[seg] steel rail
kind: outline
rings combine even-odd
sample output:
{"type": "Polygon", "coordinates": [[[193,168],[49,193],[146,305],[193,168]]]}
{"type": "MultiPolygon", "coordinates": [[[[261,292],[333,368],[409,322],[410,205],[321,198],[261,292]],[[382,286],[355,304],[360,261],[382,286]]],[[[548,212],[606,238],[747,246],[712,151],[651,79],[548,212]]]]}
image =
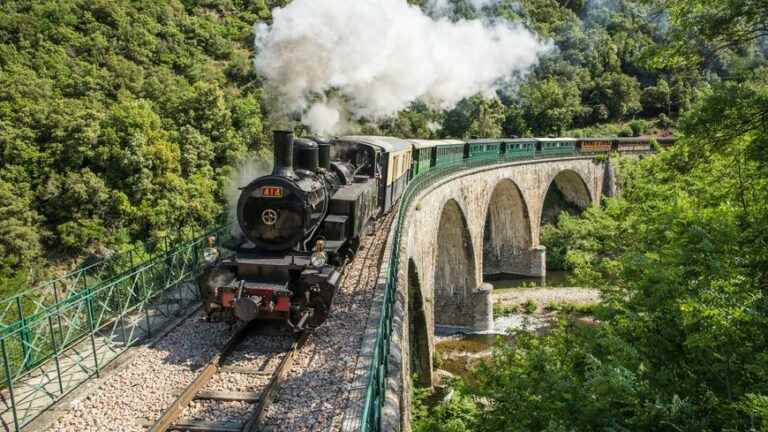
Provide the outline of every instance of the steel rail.
{"type": "Polygon", "coordinates": [[[158,420],[157,420],[149,430],[151,432],[163,432],[169,430],[176,421],[180,417],[184,410],[199,392],[205,386],[221,367],[223,362],[235,349],[244,339],[251,326],[251,322],[240,327],[225,345],[221,351],[212,357],[207,364],[196,377],[177,398],[158,420]]]}
{"type": "MultiPolygon", "coordinates": [[[[221,392],[203,392],[204,388],[218,372],[228,372],[223,363],[240,345],[247,338],[248,334],[253,329],[254,321],[240,327],[224,346],[220,352],[213,356],[197,376],[165,411],[161,417],[149,428],[149,432],[162,432],[173,430],[237,431],[244,432],[253,432],[258,429],[281,384],[294,361],[296,354],[305,344],[311,332],[306,331],[300,334],[299,339],[293,342],[290,349],[283,357],[271,375],[269,382],[258,394],[232,392],[228,395],[217,394],[221,392]],[[185,409],[195,398],[210,393],[200,399],[243,401],[255,403],[256,407],[250,411],[246,419],[238,426],[226,426],[216,423],[212,423],[196,427],[186,424],[178,424],[185,409]]],[[[237,419],[227,419],[225,422],[229,423],[237,419]]],[[[276,351],[275,356],[283,353],[276,351]]]]}

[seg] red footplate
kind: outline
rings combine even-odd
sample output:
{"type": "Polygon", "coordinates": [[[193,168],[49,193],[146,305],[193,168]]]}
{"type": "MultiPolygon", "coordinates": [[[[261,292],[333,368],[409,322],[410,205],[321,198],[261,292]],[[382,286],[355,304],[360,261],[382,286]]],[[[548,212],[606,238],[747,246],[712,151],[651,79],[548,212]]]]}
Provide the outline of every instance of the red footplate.
{"type": "Polygon", "coordinates": [[[275,310],[283,312],[285,311],[289,311],[290,309],[290,299],[287,297],[279,297],[278,296],[276,305],[275,310]]]}

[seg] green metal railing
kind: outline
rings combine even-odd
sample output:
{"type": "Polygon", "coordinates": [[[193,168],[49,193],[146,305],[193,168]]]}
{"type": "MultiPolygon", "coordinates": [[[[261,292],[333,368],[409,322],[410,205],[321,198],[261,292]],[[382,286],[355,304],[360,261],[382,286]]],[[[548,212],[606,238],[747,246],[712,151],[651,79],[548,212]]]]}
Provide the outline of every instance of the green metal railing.
{"type": "Polygon", "coordinates": [[[22,293],[2,302],[3,322],[0,326],[0,418],[6,430],[18,430],[70,391],[92,376],[97,376],[106,365],[131,345],[152,335],[199,299],[196,287],[183,283],[198,275],[202,267],[203,250],[207,245],[207,237],[214,234],[220,242],[229,235],[229,226],[223,225],[202,235],[166,242],[150,254],[148,260],[134,263],[132,258],[108,259],[51,282],[38,289],[22,293]]]}
{"type": "MultiPolygon", "coordinates": [[[[381,414],[385,398],[386,384],[388,373],[388,361],[393,323],[392,316],[397,288],[397,280],[399,272],[399,253],[401,242],[402,230],[406,213],[412,201],[419,193],[439,179],[459,171],[487,165],[511,162],[503,155],[498,155],[494,158],[483,157],[476,159],[467,159],[444,166],[435,168],[413,178],[401,198],[394,224],[394,234],[385,289],[384,299],[374,346],[374,350],[361,420],[360,432],[381,431],[381,414]]],[[[562,151],[536,155],[532,151],[527,157],[518,157],[517,161],[567,157],[576,155],[574,149],[558,149],[562,151]]]]}

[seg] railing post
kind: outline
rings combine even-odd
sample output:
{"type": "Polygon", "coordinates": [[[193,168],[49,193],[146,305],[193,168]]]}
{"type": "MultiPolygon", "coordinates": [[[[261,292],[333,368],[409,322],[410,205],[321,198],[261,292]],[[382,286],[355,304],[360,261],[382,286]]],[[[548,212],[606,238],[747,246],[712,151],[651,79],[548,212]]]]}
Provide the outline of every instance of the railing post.
{"type": "Polygon", "coordinates": [[[63,334],[63,329],[62,320],[60,312],[60,298],[58,292],[57,283],[54,281],[53,285],[54,289],[55,306],[55,311],[58,323],[59,340],[63,346],[65,342],[63,334]]]}
{"type": "MultiPolygon", "coordinates": [[[[140,300],[143,304],[145,314],[145,318],[147,325],[147,338],[151,338],[151,324],[148,305],[150,296],[146,295],[146,293],[142,293],[142,297],[140,300]]],[[[140,278],[143,280],[145,272],[143,270],[140,275],[137,275],[137,284],[140,278]]],[[[146,283],[142,283],[142,291],[144,291],[146,283]]]]}
{"type": "Polygon", "coordinates": [[[20,297],[16,297],[16,301],[17,309],[21,324],[20,329],[20,336],[22,351],[23,360],[23,364],[25,369],[31,368],[31,365],[34,363],[31,357],[31,353],[29,349],[30,340],[29,329],[27,325],[26,319],[25,319],[20,297]]]}
{"type": "Polygon", "coordinates": [[[3,361],[4,365],[4,369],[6,377],[6,383],[11,401],[11,408],[15,430],[19,432],[20,428],[18,419],[17,408],[15,401],[15,398],[13,386],[13,379],[11,375],[11,370],[9,362],[5,340],[3,337],[0,341],[0,349],[2,352],[3,361]]]}
{"type": "Polygon", "coordinates": [[[86,302],[90,332],[90,336],[93,354],[94,356],[94,363],[96,371],[96,376],[100,378],[100,371],[98,361],[98,355],[96,347],[95,338],[96,326],[94,321],[93,300],[93,293],[91,289],[87,287],[86,292],[86,302]]]}
{"type": "Polygon", "coordinates": [[[57,344],[55,335],[54,330],[52,317],[49,314],[48,318],[49,328],[54,352],[53,355],[57,373],[57,377],[60,390],[61,394],[65,393],[64,392],[61,372],[59,360],[58,344],[57,344]]]}

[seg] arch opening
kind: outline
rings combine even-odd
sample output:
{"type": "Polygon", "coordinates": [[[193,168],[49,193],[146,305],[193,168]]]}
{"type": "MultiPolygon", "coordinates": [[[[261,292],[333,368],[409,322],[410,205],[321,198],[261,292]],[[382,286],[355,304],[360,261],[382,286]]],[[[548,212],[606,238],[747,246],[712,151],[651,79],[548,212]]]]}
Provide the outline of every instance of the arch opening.
{"type": "Polygon", "coordinates": [[[574,216],[580,215],[588,207],[592,204],[592,197],[586,184],[579,174],[571,170],[566,170],[559,173],[549,184],[542,206],[540,240],[541,244],[546,247],[546,272],[565,270],[565,245],[561,243],[555,229],[559,223],[560,217],[564,213],[574,216]]]}
{"type": "Polygon", "coordinates": [[[579,215],[588,207],[592,204],[592,199],[586,184],[580,175],[574,171],[570,170],[566,170],[559,173],[550,183],[547,189],[542,209],[541,225],[545,225],[549,224],[556,225],[558,217],[564,211],[571,215],[579,215]]]}
{"type": "Polygon", "coordinates": [[[410,368],[412,376],[414,376],[414,384],[421,386],[431,386],[431,366],[430,361],[429,338],[427,328],[427,323],[420,280],[416,266],[411,258],[408,264],[408,292],[409,326],[410,368]]]}
{"type": "Polygon", "coordinates": [[[532,246],[532,228],[529,212],[523,196],[517,185],[510,180],[502,180],[495,187],[488,204],[484,228],[483,247],[483,276],[493,276],[503,274],[515,274],[524,275],[529,273],[528,253],[532,246]]]}
{"type": "Polygon", "coordinates": [[[467,223],[460,206],[453,200],[449,200],[443,208],[439,221],[436,243],[437,245],[434,281],[434,323],[440,325],[473,326],[473,315],[466,311],[472,311],[471,294],[475,288],[475,270],[474,253],[467,223]]]}

